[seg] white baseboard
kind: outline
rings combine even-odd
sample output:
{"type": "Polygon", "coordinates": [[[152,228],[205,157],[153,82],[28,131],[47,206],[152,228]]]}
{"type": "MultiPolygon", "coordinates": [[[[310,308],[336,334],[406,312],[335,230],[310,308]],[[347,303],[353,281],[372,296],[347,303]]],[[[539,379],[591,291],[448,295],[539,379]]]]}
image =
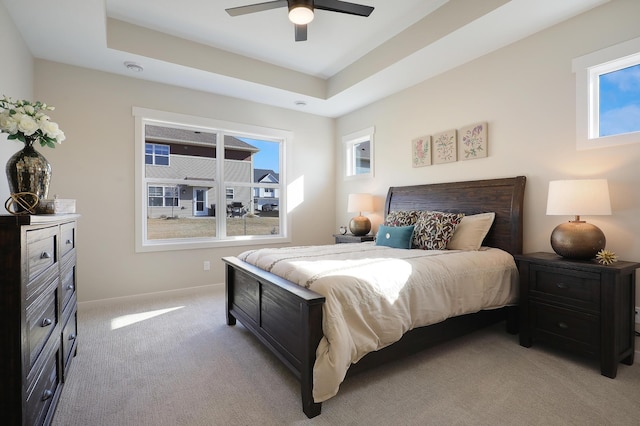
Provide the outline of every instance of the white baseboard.
{"type": "Polygon", "coordinates": [[[201,292],[209,292],[224,289],[224,283],[218,283],[203,286],[191,287],[148,293],[126,296],[111,298],[88,301],[78,302],[78,309],[81,310],[93,308],[111,304],[118,302],[142,300],[159,296],[174,294],[174,295],[189,294],[201,292]]]}

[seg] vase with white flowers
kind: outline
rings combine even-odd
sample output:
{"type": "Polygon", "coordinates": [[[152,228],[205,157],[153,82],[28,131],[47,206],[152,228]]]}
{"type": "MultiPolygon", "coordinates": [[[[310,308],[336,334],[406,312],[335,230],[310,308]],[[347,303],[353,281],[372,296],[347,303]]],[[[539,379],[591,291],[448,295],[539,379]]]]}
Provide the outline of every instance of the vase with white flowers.
{"type": "Polygon", "coordinates": [[[0,101],[0,132],[8,134],[7,140],[18,140],[24,143],[24,148],[12,156],[6,164],[6,172],[10,190],[12,194],[30,194],[38,200],[46,199],[48,192],[51,176],[51,166],[44,156],[34,149],[34,145],[39,143],[43,147],[47,146],[53,148],[65,140],[65,135],[56,122],[51,121],[46,112],[55,110],[53,107],[39,101],[33,102],[22,100],[15,101],[5,96],[0,101]]]}

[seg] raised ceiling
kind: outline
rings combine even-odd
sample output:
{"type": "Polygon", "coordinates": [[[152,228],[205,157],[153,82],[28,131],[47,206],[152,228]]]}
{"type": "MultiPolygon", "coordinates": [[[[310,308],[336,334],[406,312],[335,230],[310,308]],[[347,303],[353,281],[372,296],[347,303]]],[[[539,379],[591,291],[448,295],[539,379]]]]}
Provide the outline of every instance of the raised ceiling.
{"type": "Polygon", "coordinates": [[[226,8],[255,3],[261,0],[60,0],[2,0],[33,55],[38,58],[219,94],[330,117],[340,116],[584,12],[610,0],[353,0],[376,8],[369,18],[365,18],[318,10],[308,28],[308,41],[295,43],[293,25],[288,21],[286,7],[232,18],[225,12],[226,8]],[[123,65],[128,61],[138,63],[145,69],[134,74],[123,65]]]}

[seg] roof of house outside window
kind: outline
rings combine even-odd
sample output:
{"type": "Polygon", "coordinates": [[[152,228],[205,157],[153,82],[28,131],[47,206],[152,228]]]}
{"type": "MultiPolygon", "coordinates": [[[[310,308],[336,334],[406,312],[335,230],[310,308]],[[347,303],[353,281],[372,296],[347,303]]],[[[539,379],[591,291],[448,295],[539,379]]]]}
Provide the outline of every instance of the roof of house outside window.
{"type": "MultiPolygon", "coordinates": [[[[145,125],[145,138],[147,142],[183,143],[187,143],[204,144],[212,146],[216,146],[216,134],[191,130],[158,126],[150,125],[145,125]]],[[[257,152],[259,149],[237,138],[231,136],[225,135],[225,147],[257,152]]]]}
{"type": "Polygon", "coordinates": [[[259,183],[264,181],[268,176],[272,176],[274,180],[270,182],[273,183],[279,183],[279,174],[270,169],[254,169],[254,182],[259,183]]]}

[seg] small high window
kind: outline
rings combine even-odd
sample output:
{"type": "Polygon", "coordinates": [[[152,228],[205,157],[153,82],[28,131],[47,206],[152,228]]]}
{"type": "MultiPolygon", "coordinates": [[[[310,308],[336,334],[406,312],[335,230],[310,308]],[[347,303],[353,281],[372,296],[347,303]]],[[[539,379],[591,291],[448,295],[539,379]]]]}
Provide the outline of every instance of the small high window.
{"type": "Polygon", "coordinates": [[[575,59],[573,59],[573,70],[576,74],[576,121],[577,149],[597,148],[634,143],[640,143],[640,37],[575,59]]]}
{"type": "Polygon", "coordinates": [[[373,177],[373,144],[374,128],[372,127],[343,137],[343,141],[345,149],[345,178],[373,177]]]}

